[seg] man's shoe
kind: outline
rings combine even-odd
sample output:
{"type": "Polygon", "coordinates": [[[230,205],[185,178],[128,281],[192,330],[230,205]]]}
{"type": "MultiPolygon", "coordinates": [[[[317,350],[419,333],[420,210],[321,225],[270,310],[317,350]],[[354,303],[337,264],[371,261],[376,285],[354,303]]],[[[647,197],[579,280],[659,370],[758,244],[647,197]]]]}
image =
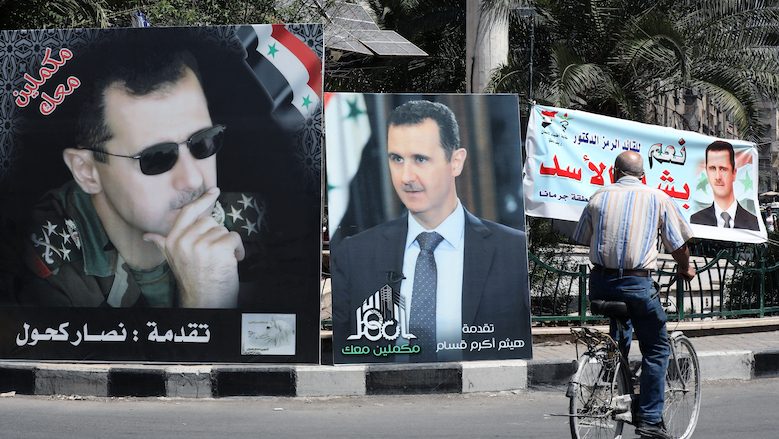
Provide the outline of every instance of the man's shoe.
{"type": "Polygon", "coordinates": [[[662,421],[659,423],[654,424],[643,421],[640,421],[636,426],[636,434],[643,438],[671,439],[673,439],[666,430],[664,425],[662,421]]]}

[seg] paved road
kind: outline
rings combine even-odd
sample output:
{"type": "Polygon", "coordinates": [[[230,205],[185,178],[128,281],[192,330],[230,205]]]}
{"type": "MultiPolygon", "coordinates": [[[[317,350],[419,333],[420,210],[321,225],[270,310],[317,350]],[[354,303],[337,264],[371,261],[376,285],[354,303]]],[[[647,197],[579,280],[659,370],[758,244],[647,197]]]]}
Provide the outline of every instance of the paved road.
{"type": "MultiPolygon", "coordinates": [[[[189,439],[222,437],[303,438],[329,437],[350,438],[418,437],[431,438],[464,438],[485,437],[508,438],[569,438],[567,419],[547,415],[566,410],[567,401],[561,388],[535,391],[442,395],[345,397],[335,398],[289,398],[265,397],[184,400],[174,399],[91,398],[71,401],[65,397],[19,396],[0,398],[0,438],[119,438],[152,437],[156,439],[179,438],[189,439]]],[[[779,393],[779,378],[744,381],[731,380],[705,382],[703,412],[694,438],[727,439],[747,436],[751,439],[775,439],[779,423],[775,413],[776,397],[779,393]]]]}

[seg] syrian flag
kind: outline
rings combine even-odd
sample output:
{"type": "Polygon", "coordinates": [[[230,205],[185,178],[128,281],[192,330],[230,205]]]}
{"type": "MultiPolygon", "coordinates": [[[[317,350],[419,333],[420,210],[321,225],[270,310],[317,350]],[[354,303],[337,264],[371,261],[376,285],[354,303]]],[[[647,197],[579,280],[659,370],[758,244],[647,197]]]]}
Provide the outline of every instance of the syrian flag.
{"type": "Polygon", "coordinates": [[[553,123],[554,121],[555,116],[558,111],[549,111],[543,110],[542,112],[541,110],[542,118],[542,127],[545,128],[553,123]]]}
{"type": "Polygon", "coordinates": [[[247,50],[247,62],[255,73],[273,100],[275,113],[284,112],[285,103],[291,105],[305,119],[310,118],[320,105],[323,91],[322,62],[315,52],[284,25],[263,25],[243,26],[239,28],[238,34],[247,50]]]}
{"type": "Polygon", "coordinates": [[[371,135],[371,129],[365,100],[362,94],[345,93],[325,93],[326,152],[328,195],[328,220],[331,238],[335,233],[346,211],[349,203],[349,186],[359,167],[362,153],[371,135]]]}

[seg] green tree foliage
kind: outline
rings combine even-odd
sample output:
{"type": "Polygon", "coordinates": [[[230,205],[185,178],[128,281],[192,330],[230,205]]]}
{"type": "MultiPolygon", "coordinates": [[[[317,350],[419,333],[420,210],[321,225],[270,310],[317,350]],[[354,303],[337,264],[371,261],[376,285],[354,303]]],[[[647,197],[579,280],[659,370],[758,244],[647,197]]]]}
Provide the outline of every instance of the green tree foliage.
{"type": "Polygon", "coordinates": [[[276,0],[253,1],[221,0],[159,0],[155,1],[147,1],[146,9],[148,18],[154,25],[167,26],[174,26],[191,25],[195,26],[225,24],[264,23],[285,23],[321,21],[319,17],[317,4],[315,0],[310,0],[290,2],[283,2],[276,0]]]}
{"type": "Polygon", "coordinates": [[[40,0],[0,0],[0,29],[37,29],[77,27],[106,27],[109,23],[110,8],[121,2],[109,2],[105,0],[56,0],[52,1],[40,0]]]}
{"type": "Polygon", "coordinates": [[[128,27],[132,25],[131,17],[134,12],[143,12],[153,26],[184,26],[310,22],[321,22],[321,9],[317,0],[284,1],[280,0],[0,0],[0,29],[64,28],[85,27],[128,27]]]}
{"type": "MultiPolygon", "coordinates": [[[[756,140],[760,134],[757,105],[762,97],[775,98],[779,93],[779,2],[772,0],[739,1],[731,0],[537,0],[529,3],[536,9],[532,19],[514,17],[510,61],[496,72],[490,87],[493,91],[518,93],[527,100],[529,84],[530,38],[534,34],[533,63],[533,99],[544,104],[577,109],[650,123],[650,101],[671,91],[694,88],[707,94],[736,124],[743,139],[756,140]]],[[[486,6],[508,10],[506,3],[525,3],[496,0],[488,0],[486,6]]]]}

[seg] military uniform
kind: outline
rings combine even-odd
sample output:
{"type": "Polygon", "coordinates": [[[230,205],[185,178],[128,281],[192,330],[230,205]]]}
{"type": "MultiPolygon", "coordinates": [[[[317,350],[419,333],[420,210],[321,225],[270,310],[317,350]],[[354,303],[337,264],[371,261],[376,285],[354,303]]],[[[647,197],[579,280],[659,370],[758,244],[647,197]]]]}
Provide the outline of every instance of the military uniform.
{"type": "MultiPolygon", "coordinates": [[[[180,307],[180,298],[173,273],[166,262],[151,270],[137,270],[129,267],[110,241],[94,208],[90,197],[72,180],[59,188],[48,192],[34,209],[25,245],[25,260],[34,275],[18,299],[24,305],[91,307],[107,306],[116,307],[180,307]]],[[[257,278],[250,273],[245,273],[260,259],[263,236],[267,231],[265,216],[265,205],[257,194],[245,193],[222,193],[216,203],[212,216],[229,230],[240,233],[246,252],[246,258],[239,264],[240,288],[243,294],[257,278]]]]}

